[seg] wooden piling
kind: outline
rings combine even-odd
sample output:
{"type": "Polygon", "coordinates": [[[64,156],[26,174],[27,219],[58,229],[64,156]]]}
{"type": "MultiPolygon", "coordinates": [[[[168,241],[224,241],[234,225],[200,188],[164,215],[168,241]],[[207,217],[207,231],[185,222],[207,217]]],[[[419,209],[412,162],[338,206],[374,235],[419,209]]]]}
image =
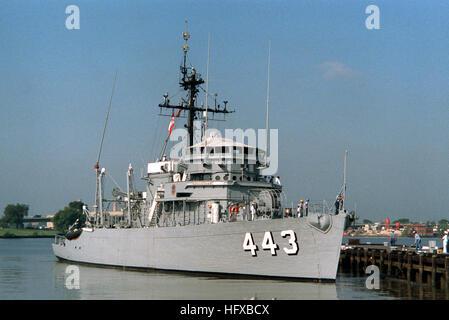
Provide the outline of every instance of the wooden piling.
{"type": "Polygon", "coordinates": [[[371,250],[371,264],[376,265],[376,250],[371,250]]]}
{"type": "Polygon", "coordinates": [[[383,273],[384,265],[384,256],[385,250],[380,250],[379,265],[379,269],[381,273],[383,273]]]}
{"type": "Polygon", "coordinates": [[[356,269],[357,275],[359,275],[360,269],[360,248],[357,248],[356,253],[356,269]]]}
{"type": "Polygon", "coordinates": [[[412,254],[411,252],[407,252],[407,279],[408,281],[412,281],[412,254]]]}
{"type": "Polygon", "coordinates": [[[419,261],[418,274],[417,272],[418,277],[417,282],[421,284],[423,283],[424,268],[423,261],[423,255],[420,253],[418,257],[419,261]]]}
{"type": "Polygon", "coordinates": [[[403,254],[401,250],[400,252],[399,250],[397,259],[398,263],[398,266],[396,274],[399,276],[403,273],[402,269],[403,259],[403,254]]]}
{"type": "Polygon", "coordinates": [[[407,251],[397,250],[389,250],[384,247],[374,245],[372,246],[359,246],[348,248],[341,252],[339,270],[343,272],[349,272],[357,276],[364,275],[364,268],[370,265],[378,265],[380,273],[390,276],[395,276],[399,278],[417,282],[421,284],[427,283],[433,287],[438,288],[445,289],[449,296],[449,256],[446,256],[433,253],[417,253],[412,250],[407,251]]]}
{"type": "Polygon", "coordinates": [[[431,283],[434,288],[436,285],[436,275],[437,277],[436,270],[436,255],[432,255],[431,261],[432,265],[432,266],[431,283]]]}
{"type": "Polygon", "coordinates": [[[363,259],[363,274],[366,269],[368,265],[368,248],[364,248],[363,259]]]}
{"type": "Polygon", "coordinates": [[[387,275],[390,276],[392,271],[392,255],[391,251],[389,251],[387,257],[388,257],[387,266],[387,275]]]}
{"type": "Polygon", "coordinates": [[[444,275],[445,279],[445,288],[448,292],[449,290],[449,258],[447,255],[445,258],[445,271],[444,275]]]}

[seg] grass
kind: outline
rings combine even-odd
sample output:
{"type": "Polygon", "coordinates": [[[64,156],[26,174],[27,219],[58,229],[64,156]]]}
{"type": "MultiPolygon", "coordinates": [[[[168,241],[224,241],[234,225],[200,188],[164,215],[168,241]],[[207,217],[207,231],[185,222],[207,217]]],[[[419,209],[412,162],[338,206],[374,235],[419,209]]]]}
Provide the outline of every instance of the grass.
{"type": "Polygon", "coordinates": [[[57,230],[48,230],[28,229],[24,229],[4,228],[0,228],[0,237],[3,238],[25,237],[38,237],[49,236],[53,236],[57,234],[57,230]]]}

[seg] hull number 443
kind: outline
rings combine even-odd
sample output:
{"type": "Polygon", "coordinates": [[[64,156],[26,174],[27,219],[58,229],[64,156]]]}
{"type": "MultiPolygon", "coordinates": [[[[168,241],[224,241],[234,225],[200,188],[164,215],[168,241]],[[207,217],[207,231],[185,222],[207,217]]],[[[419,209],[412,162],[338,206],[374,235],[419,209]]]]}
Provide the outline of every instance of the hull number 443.
{"type": "MultiPolygon", "coordinates": [[[[289,255],[296,255],[299,251],[295,232],[292,230],[284,230],[280,232],[281,237],[288,239],[288,246],[283,247],[284,252],[289,255]]],[[[274,241],[273,237],[272,232],[266,231],[263,238],[261,245],[263,250],[270,250],[271,255],[276,256],[279,249],[279,247],[274,241]]],[[[258,247],[255,243],[252,235],[250,232],[246,232],[243,243],[243,247],[244,251],[250,251],[253,256],[257,256],[258,247]]]]}

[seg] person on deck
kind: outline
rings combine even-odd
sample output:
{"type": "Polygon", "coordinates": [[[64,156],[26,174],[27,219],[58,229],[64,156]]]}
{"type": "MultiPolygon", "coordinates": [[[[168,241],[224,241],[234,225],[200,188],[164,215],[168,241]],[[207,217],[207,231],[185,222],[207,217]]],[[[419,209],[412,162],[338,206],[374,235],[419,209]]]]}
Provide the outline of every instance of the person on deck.
{"type": "Polygon", "coordinates": [[[281,186],[280,178],[278,175],[274,180],[274,184],[281,186]]]}
{"type": "Polygon", "coordinates": [[[254,221],[256,213],[256,211],[254,203],[251,203],[250,210],[251,217],[251,221],[254,221]]]}
{"type": "Polygon", "coordinates": [[[304,204],[304,211],[306,218],[308,215],[309,207],[309,203],[310,199],[308,198],[307,198],[304,204]]]}
{"type": "Polygon", "coordinates": [[[341,201],[342,197],[341,194],[338,194],[336,198],[335,205],[335,212],[336,216],[338,214],[341,207],[342,202],[341,201]]]}

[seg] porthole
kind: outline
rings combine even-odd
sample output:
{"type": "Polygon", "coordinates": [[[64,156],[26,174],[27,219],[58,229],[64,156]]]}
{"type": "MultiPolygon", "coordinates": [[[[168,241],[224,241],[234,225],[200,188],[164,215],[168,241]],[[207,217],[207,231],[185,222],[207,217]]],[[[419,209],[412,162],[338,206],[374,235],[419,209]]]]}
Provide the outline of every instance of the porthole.
{"type": "Polygon", "coordinates": [[[220,180],[220,176],[218,174],[216,177],[215,175],[215,180],[218,180],[216,181],[220,180]]]}

